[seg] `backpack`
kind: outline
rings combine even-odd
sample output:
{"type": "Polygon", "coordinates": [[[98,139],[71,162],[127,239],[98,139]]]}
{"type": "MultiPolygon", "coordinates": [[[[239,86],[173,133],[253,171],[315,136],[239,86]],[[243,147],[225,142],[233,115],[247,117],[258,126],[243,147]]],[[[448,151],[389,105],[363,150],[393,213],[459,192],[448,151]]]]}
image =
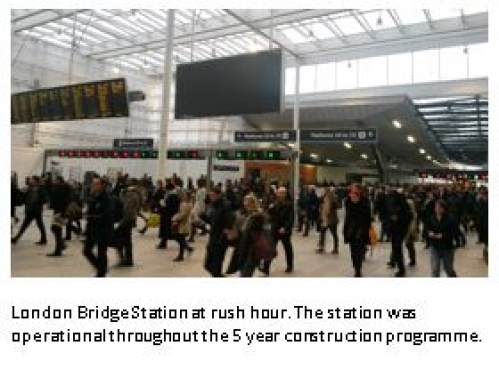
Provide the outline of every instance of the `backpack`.
{"type": "Polygon", "coordinates": [[[270,261],[275,258],[277,254],[271,238],[268,232],[262,231],[263,232],[258,232],[254,234],[254,238],[253,247],[255,259],[259,261],[263,260],[266,261],[270,261]]]}

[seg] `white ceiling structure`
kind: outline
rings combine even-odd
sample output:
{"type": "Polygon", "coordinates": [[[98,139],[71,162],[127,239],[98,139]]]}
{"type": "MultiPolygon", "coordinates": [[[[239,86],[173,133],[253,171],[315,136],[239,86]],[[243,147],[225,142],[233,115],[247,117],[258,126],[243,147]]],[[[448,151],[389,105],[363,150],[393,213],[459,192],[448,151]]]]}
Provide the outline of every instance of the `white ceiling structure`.
{"type": "MultiPolygon", "coordinates": [[[[452,10],[365,10],[303,9],[271,10],[255,10],[181,9],[176,11],[174,34],[174,58],[177,63],[202,60],[257,51],[279,46],[291,53],[300,57],[302,64],[310,64],[338,57],[338,53],[382,46],[386,55],[388,46],[395,47],[409,43],[426,42],[438,38],[440,44],[453,37],[466,35],[470,41],[479,34],[488,31],[487,9],[474,7],[470,4],[466,9],[452,10]]],[[[42,10],[12,10],[12,29],[14,33],[46,41],[67,48],[72,48],[83,55],[136,69],[152,74],[161,73],[163,65],[167,10],[159,9],[103,10],[94,9],[88,10],[82,9],[64,10],[46,9],[42,10]]]]}
{"type": "MultiPolygon", "coordinates": [[[[287,51],[287,66],[294,66],[299,59],[300,65],[309,65],[435,48],[488,42],[488,12],[486,8],[468,3],[464,9],[377,9],[373,10],[319,9],[232,10],[228,9],[180,9],[175,12],[173,63],[184,63],[253,52],[278,46],[287,51]]],[[[81,55],[110,63],[117,68],[125,67],[153,76],[160,76],[163,72],[166,37],[167,10],[159,9],[101,10],[93,9],[45,9],[41,10],[11,10],[12,33],[31,39],[39,39],[72,50],[81,55]]],[[[428,127],[428,123],[421,119],[413,103],[402,100],[384,113],[374,113],[357,119],[369,122],[378,119],[388,129],[395,113],[404,116],[410,127],[421,130],[421,141],[429,147],[433,145],[436,158],[447,160],[441,149],[449,149],[446,131],[428,127]]],[[[312,123],[339,121],[338,114],[343,113],[351,115],[348,108],[305,107],[303,119],[312,123]]],[[[290,111],[280,116],[273,116],[272,121],[286,127],[290,125],[290,111]]],[[[487,140],[486,131],[487,120],[479,116],[480,140],[487,140]]],[[[270,116],[247,117],[253,124],[264,127],[270,116]]],[[[409,159],[411,153],[417,150],[406,144],[399,156],[409,159]]],[[[387,132],[386,148],[393,144],[396,133],[387,132]]],[[[385,102],[377,108],[371,104],[367,109],[388,108],[385,102]]],[[[425,163],[422,156],[417,159],[417,164],[425,163]]],[[[457,135],[450,129],[448,135],[457,135]]],[[[363,107],[356,107],[357,113],[363,107]]]]}

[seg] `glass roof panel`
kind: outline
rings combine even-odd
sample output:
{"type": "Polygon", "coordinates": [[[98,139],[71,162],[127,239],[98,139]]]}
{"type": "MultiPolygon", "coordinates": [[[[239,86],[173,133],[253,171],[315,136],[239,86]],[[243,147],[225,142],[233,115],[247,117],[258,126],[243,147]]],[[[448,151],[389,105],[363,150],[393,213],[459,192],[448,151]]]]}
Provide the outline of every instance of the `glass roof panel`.
{"type": "Polygon", "coordinates": [[[342,32],[345,35],[351,35],[365,32],[361,25],[355,19],[355,18],[349,16],[347,17],[336,18],[335,17],[334,22],[342,32]]]}
{"type": "Polygon", "coordinates": [[[488,12],[488,6],[482,2],[483,3],[470,2],[466,2],[466,3],[463,8],[464,14],[467,15],[480,13],[484,13],[488,12]]]}
{"type": "Polygon", "coordinates": [[[313,22],[315,23],[308,24],[307,27],[313,34],[313,35],[319,39],[327,39],[335,37],[334,33],[321,22],[313,22]]]}
{"type": "Polygon", "coordinates": [[[399,17],[403,25],[409,25],[414,24],[423,23],[427,22],[425,15],[422,9],[400,8],[399,9],[395,9],[395,10],[399,17]]]}
{"type": "Polygon", "coordinates": [[[299,32],[294,28],[286,28],[281,30],[281,31],[292,43],[296,44],[301,43],[308,42],[312,39],[310,37],[306,37],[299,32]]]}
{"type": "Polygon", "coordinates": [[[460,17],[461,15],[460,9],[438,8],[431,8],[429,9],[430,15],[432,20],[436,20],[435,21],[444,19],[460,17]]]}
{"type": "Polygon", "coordinates": [[[387,10],[374,10],[372,11],[363,12],[363,14],[370,26],[374,31],[384,29],[393,28],[397,27],[387,10]]]}

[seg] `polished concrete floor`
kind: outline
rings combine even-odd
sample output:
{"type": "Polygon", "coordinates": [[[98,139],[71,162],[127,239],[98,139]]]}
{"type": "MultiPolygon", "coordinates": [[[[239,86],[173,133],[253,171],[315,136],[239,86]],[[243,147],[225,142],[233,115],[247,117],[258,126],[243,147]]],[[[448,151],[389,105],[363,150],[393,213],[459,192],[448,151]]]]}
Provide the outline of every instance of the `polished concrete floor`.
{"type": "MultiPolygon", "coordinates": [[[[202,267],[207,237],[198,236],[196,242],[192,244],[196,251],[182,262],[172,262],[178,251],[178,244],[171,240],[167,250],[157,250],[157,229],[150,229],[144,236],[134,231],[133,236],[135,267],[116,267],[117,257],[114,249],[109,249],[109,277],[208,277],[202,267]]],[[[93,277],[94,272],[82,255],[82,242],[75,240],[67,243],[68,247],[62,258],[47,258],[46,253],[52,252],[54,240],[50,233],[48,246],[38,246],[34,244],[40,237],[34,222],[19,242],[11,247],[11,276],[16,277],[93,277]]],[[[315,253],[319,235],[313,232],[306,238],[297,233],[293,237],[295,256],[295,270],[293,274],[285,274],[284,252],[282,246],[278,247],[279,255],[272,265],[271,277],[352,277],[352,269],[348,247],[340,244],[340,252],[337,256],[329,253],[332,246],[331,235],[327,237],[327,253],[321,254],[315,253]]],[[[455,266],[457,274],[461,277],[488,277],[488,268],[482,257],[483,246],[476,244],[476,235],[472,233],[468,235],[468,245],[458,250],[456,254],[455,266]]],[[[390,243],[381,243],[373,248],[372,254],[368,254],[363,270],[364,277],[392,277],[395,272],[386,266],[390,251],[390,243]]],[[[407,277],[430,277],[430,263],[428,250],[425,250],[422,243],[417,243],[417,266],[407,268],[407,277]]],[[[49,233],[50,216],[46,215],[45,224],[49,233]]],[[[254,277],[263,276],[258,271],[254,277]]],[[[230,249],[225,261],[229,261],[230,249]]],[[[18,227],[14,226],[14,232],[18,227]]]]}

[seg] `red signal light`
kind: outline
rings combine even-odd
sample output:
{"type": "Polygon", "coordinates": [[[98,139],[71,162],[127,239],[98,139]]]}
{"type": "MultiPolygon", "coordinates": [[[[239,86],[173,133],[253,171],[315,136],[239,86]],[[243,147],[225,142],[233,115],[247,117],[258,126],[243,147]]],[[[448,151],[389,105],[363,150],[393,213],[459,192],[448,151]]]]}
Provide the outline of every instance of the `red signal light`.
{"type": "Polygon", "coordinates": [[[59,151],[59,157],[65,157],[66,155],[67,154],[63,151],[59,151]]]}
{"type": "Polygon", "coordinates": [[[73,156],[74,158],[74,152],[73,151],[69,151],[68,153],[68,157],[72,158],[73,156]]]}
{"type": "Polygon", "coordinates": [[[119,152],[115,151],[113,153],[113,157],[116,158],[120,157],[119,156],[119,152]]]}

